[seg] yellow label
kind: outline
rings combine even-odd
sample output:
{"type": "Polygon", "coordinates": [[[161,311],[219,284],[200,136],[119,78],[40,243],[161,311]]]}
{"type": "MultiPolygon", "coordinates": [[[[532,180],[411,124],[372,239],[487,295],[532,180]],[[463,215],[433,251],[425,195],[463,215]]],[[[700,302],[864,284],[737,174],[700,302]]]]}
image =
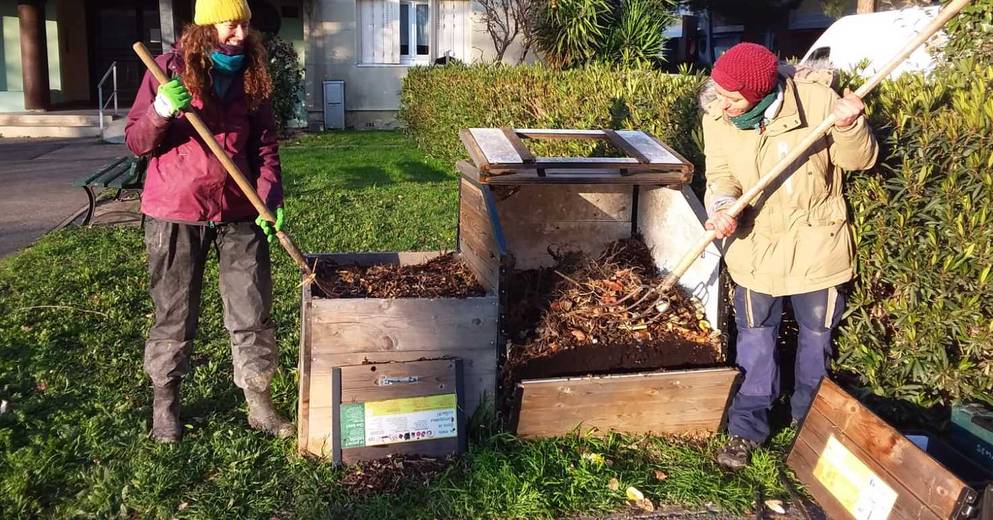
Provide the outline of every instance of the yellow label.
{"type": "Polygon", "coordinates": [[[395,415],[455,408],[457,405],[456,394],[444,394],[439,395],[409,398],[395,399],[365,403],[365,412],[367,416],[395,415]]]}
{"type": "Polygon", "coordinates": [[[882,520],[888,518],[897,497],[896,492],[831,434],[826,446],[819,458],[813,472],[814,477],[831,493],[852,516],[858,520],[882,520]]]}

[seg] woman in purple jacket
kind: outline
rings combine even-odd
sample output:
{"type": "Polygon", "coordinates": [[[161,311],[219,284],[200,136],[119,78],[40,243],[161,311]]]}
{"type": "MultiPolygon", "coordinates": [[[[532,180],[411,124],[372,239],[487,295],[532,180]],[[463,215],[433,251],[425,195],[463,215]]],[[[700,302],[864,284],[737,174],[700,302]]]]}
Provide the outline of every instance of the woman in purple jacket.
{"type": "Polygon", "coordinates": [[[145,347],[144,368],[152,380],[154,398],[151,437],[160,442],[179,442],[182,429],[179,419],[180,381],[187,372],[197,326],[204,269],[211,245],[217,250],[225,326],[230,333],[235,384],[243,390],[249,407],[249,426],[285,439],[294,433],[293,425],[274,410],[269,386],[277,364],[277,349],[271,316],[272,286],[269,243],[275,230],[281,229],[283,217],[280,163],[271,105],[272,83],[266,67],[267,57],[257,35],[247,26],[252,15],[245,0],[196,0],[195,23],[186,27],[175,49],[157,58],[159,66],[173,75],[172,81],[160,86],[146,73],[126,122],[126,143],[133,153],[149,157],[141,210],[147,217],[145,241],[149,256],[150,292],[155,306],[155,319],[145,347]],[[274,225],[263,221],[196,132],[182,111],[193,106],[226,152],[254,184],[259,195],[278,216],[274,225]]]}

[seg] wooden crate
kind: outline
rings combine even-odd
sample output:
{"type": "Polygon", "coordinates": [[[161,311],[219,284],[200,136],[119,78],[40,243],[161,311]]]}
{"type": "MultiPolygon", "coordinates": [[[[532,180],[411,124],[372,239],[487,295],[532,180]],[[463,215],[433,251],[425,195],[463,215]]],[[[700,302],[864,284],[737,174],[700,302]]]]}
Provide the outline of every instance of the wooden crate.
{"type": "MultiPolygon", "coordinates": [[[[299,364],[298,449],[300,453],[324,457],[332,456],[332,444],[328,442],[333,430],[332,374],[335,368],[373,363],[385,363],[434,359],[462,359],[465,390],[464,413],[470,417],[483,402],[492,407],[496,386],[498,319],[498,300],[495,288],[487,284],[486,277],[477,276],[489,294],[480,297],[460,298],[417,298],[395,299],[369,298],[314,298],[309,283],[303,286],[301,316],[301,340],[299,364]]],[[[438,252],[419,253],[374,253],[309,255],[307,261],[328,260],[344,265],[422,264],[442,253],[438,252]]]]}
{"type": "Polygon", "coordinates": [[[867,520],[886,519],[911,519],[928,520],[969,518],[976,512],[979,494],[967,484],[826,377],[822,382],[787,459],[787,463],[830,518],[867,520]]]}
{"type": "MultiPolygon", "coordinates": [[[[550,251],[580,251],[592,255],[599,254],[607,243],[641,234],[660,269],[672,268],[680,259],[689,245],[704,233],[705,209],[690,189],[680,184],[689,176],[664,179],[659,173],[618,175],[617,171],[571,170],[567,174],[515,179],[513,174],[485,177],[474,165],[464,161],[457,164],[461,174],[458,249],[480,275],[499,290],[502,310],[508,305],[502,288],[514,270],[547,267],[555,263],[550,251]]],[[[639,433],[696,434],[718,430],[738,371],[728,368],[716,370],[689,370],[667,373],[652,372],[589,378],[553,378],[520,382],[516,433],[533,437],[562,435],[578,427],[639,433]],[[597,406],[611,409],[606,413],[592,413],[597,406]]],[[[719,271],[720,253],[712,244],[679,283],[703,303],[707,320],[720,330],[725,320],[726,300],[719,271]]]]}

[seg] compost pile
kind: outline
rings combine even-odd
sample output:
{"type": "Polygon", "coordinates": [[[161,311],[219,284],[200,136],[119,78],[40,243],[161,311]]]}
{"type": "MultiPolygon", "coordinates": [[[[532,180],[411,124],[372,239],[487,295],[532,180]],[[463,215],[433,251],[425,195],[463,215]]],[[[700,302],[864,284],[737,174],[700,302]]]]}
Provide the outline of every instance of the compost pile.
{"type": "Polygon", "coordinates": [[[573,253],[556,256],[557,264],[552,268],[516,272],[509,284],[506,330],[512,343],[504,369],[504,383],[512,383],[520,379],[648,370],[677,367],[708,365],[724,362],[721,336],[705,318],[702,305],[678,288],[667,293],[662,301],[650,289],[663,281],[645,244],[637,239],[626,239],[608,244],[602,254],[594,258],[573,253]]]}
{"type": "Polygon", "coordinates": [[[339,265],[332,262],[319,262],[316,269],[317,280],[313,287],[315,296],[327,298],[384,298],[388,299],[403,298],[464,298],[484,295],[485,291],[466,264],[453,253],[447,253],[422,264],[414,265],[400,265],[394,264],[367,266],[339,265]]]}
{"type": "Polygon", "coordinates": [[[355,494],[359,495],[392,493],[398,491],[402,487],[427,484],[445,471],[450,464],[452,460],[412,455],[392,455],[381,459],[360,462],[351,468],[340,480],[341,484],[355,494]]]}

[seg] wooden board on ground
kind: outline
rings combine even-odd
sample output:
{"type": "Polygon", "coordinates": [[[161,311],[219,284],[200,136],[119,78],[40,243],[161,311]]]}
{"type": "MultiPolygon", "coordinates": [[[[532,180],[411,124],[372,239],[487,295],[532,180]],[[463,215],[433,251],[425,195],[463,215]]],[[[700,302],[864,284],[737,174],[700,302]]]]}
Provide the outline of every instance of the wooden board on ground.
{"type": "Polygon", "coordinates": [[[460,137],[478,171],[478,178],[484,182],[511,184],[557,182],[597,182],[598,177],[610,182],[642,183],[651,182],[667,184],[688,182],[693,170],[692,164],[673,150],[646,133],[636,130],[569,130],[490,128],[470,128],[460,131],[460,137]],[[523,139],[590,139],[607,141],[626,156],[622,157],[535,157],[523,139]],[[578,174],[585,178],[573,179],[578,174]],[[509,178],[497,180],[501,175],[509,178]],[[642,177],[635,181],[630,177],[642,177]]]}
{"type": "MultiPolygon", "coordinates": [[[[334,369],[347,366],[438,359],[461,359],[465,378],[464,411],[470,417],[482,403],[493,407],[496,388],[497,350],[499,307],[496,287],[489,285],[490,276],[479,277],[487,292],[485,296],[466,298],[407,298],[393,299],[371,298],[314,298],[307,283],[303,288],[301,318],[300,377],[298,415],[298,452],[330,458],[333,410],[332,388],[334,369]]],[[[420,264],[438,256],[442,252],[415,252],[411,253],[369,253],[308,255],[308,263],[318,259],[331,260],[343,265],[420,264]]]]}
{"type": "Polygon", "coordinates": [[[955,519],[971,504],[975,504],[977,494],[955,475],[830,380],[823,379],[786,462],[831,519],[955,519]]]}
{"type": "Polygon", "coordinates": [[[523,437],[545,437],[566,435],[577,429],[605,433],[610,430],[634,434],[703,435],[720,430],[738,371],[732,368],[710,369],[600,376],[577,378],[560,378],[522,381],[518,385],[520,400],[516,433],[523,437]]]}
{"type": "Polygon", "coordinates": [[[397,453],[433,456],[453,455],[464,451],[467,437],[462,376],[462,362],[458,360],[428,360],[405,362],[341,366],[333,369],[331,386],[332,412],[332,430],[328,440],[332,447],[332,457],[335,463],[352,463],[397,453]]]}

